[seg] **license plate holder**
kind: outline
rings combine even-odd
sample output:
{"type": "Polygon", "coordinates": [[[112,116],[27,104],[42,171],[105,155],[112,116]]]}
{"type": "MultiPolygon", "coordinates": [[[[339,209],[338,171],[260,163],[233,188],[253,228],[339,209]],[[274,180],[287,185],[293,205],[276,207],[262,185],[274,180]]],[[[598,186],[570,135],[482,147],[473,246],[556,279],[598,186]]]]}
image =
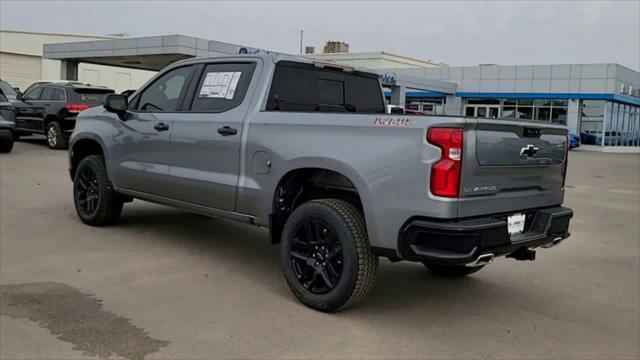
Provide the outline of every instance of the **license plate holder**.
{"type": "Polygon", "coordinates": [[[525,214],[514,214],[512,215],[507,217],[507,221],[508,231],[510,235],[515,235],[520,234],[524,231],[525,221],[525,214]]]}

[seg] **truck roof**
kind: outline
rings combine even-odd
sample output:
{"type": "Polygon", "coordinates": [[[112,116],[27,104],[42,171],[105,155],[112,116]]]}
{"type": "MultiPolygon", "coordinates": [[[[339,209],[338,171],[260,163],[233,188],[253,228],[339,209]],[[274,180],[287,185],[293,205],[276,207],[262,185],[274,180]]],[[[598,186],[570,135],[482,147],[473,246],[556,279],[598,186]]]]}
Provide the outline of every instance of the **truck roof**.
{"type": "Polygon", "coordinates": [[[368,73],[378,75],[376,72],[366,68],[358,67],[348,66],[334,62],[322,60],[316,60],[298,55],[294,55],[271,52],[263,53],[243,54],[225,56],[199,57],[181,60],[174,63],[170,66],[182,64],[192,64],[205,62],[213,60],[230,59],[236,60],[240,58],[259,58],[267,62],[276,63],[282,61],[287,61],[311,64],[317,63],[328,64],[333,64],[339,67],[344,67],[353,68],[355,71],[368,73]]]}

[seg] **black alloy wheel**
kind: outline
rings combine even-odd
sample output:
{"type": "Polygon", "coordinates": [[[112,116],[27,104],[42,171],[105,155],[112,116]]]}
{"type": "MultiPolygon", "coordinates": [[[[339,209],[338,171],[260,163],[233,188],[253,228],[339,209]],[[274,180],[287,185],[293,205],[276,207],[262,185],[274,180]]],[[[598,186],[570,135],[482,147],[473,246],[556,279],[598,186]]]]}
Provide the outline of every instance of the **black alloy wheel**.
{"type": "Polygon", "coordinates": [[[90,217],[97,211],[100,194],[97,177],[94,171],[89,167],[85,167],[79,170],[76,180],[77,182],[77,189],[76,189],[78,205],[78,210],[82,212],[86,216],[90,217]]]}
{"type": "Polygon", "coordinates": [[[81,160],[75,172],[74,177],[73,194],[76,211],[81,220],[86,224],[94,226],[101,226],[113,224],[117,221],[122,211],[124,203],[124,199],[114,191],[108,177],[103,157],[98,155],[90,155],[81,160]]]}
{"type": "Polygon", "coordinates": [[[302,223],[295,235],[289,251],[292,263],[293,270],[295,275],[302,286],[314,294],[325,294],[334,289],[341,277],[343,269],[343,260],[342,249],[335,232],[331,229],[329,225],[321,221],[313,219],[309,219],[302,223]]]}

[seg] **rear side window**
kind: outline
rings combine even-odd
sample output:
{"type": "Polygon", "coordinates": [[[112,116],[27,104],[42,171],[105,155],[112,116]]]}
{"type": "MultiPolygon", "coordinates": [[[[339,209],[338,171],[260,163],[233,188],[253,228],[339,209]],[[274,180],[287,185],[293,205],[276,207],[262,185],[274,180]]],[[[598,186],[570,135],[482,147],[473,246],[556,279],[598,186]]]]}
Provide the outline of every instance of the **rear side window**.
{"type": "Polygon", "coordinates": [[[218,64],[210,64],[206,66],[199,80],[194,97],[191,110],[195,112],[222,112],[227,111],[241,104],[244,98],[255,68],[255,63],[220,63],[218,64]]]}
{"type": "Polygon", "coordinates": [[[378,79],[375,75],[358,72],[343,72],[316,68],[311,64],[280,62],[276,67],[267,104],[267,111],[297,111],[301,112],[314,111],[343,112],[370,113],[385,113],[385,106],[378,79]]]}
{"type": "Polygon", "coordinates": [[[66,100],[64,90],[59,88],[54,88],[53,91],[53,100],[56,101],[62,101],[66,100]]]}

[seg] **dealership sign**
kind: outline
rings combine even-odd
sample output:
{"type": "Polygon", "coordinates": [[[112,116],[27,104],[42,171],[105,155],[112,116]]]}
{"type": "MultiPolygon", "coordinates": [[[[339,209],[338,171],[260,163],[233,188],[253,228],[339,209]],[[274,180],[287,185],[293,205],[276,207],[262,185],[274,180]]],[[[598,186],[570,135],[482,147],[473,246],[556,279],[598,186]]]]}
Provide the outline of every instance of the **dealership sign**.
{"type": "Polygon", "coordinates": [[[396,77],[395,73],[384,73],[386,74],[381,74],[380,73],[379,78],[383,85],[396,85],[396,77]]]}

